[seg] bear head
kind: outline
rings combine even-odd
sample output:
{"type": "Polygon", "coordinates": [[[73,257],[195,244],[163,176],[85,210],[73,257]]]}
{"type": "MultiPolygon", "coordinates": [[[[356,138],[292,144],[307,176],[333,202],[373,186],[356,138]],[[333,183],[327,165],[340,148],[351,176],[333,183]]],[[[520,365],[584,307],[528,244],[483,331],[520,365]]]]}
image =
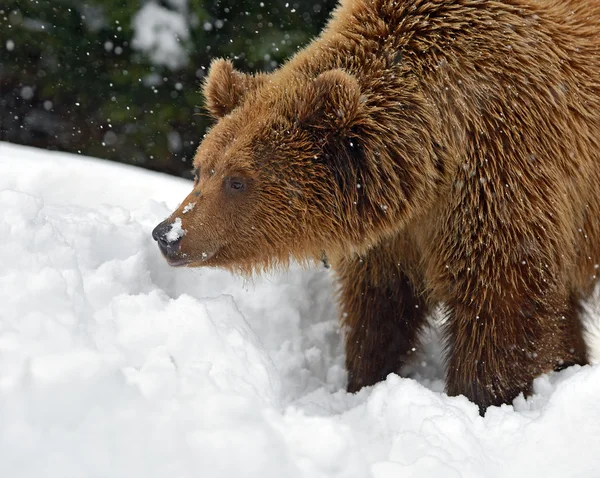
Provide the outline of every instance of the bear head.
{"type": "Polygon", "coordinates": [[[290,258],[302,261],[360,244],[368,244],[375,234],[380,238],[381,230],[373,234],[368,226],[387,216],[387,206],[361,191],[364,174],[365,151],[362,143],[371,131],[363,93],[355,76],[341,69],[330,69],[312,74],[282,69],[272,74],[248,75],[235,70],[229,61],[217,60],[212,64],[204,86],[207,109],[217,121],[201,142],[194,159],[195,180],[192,191],[173,214],[154,229],[153,236],[170,265],[225,267],[246,272],[289,262],[290,258]]]}

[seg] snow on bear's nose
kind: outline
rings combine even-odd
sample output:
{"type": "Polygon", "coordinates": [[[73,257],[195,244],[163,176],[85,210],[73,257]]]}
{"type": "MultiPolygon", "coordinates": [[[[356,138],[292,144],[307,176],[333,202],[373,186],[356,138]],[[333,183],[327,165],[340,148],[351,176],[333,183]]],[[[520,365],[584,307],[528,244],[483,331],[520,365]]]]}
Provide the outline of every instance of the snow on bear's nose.
{"type": "Polygon", "coordinates": [[[162,253],[168,260],[177,258],[180,251],[181,240],[185,232],[181,228],[181,219],[177,218],[172,224],[168,218],[156,226],[152,232],[152,237],[157,243],[162,253]]]}

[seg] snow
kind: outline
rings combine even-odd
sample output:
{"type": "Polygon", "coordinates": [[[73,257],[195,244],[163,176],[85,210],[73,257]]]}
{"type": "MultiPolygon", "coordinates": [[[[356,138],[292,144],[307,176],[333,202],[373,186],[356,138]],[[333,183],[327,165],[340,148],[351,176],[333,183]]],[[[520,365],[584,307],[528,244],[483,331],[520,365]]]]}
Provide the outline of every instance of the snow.
{"type": "Polygon", "coordinates": [[[185,214],[190,211],[195,207],[195,203],[194,203],[191,202],[184,206],[184,207],[182,211],[183,214],[185,214]]]}
{"type": "Polygon", "coordinates": [[[182,222],[181,218],[175,218],[168,233],[166,234],[166,238],[169,243],[174,242],[185,235],[186,231],[182,227],[182,222]]]}
{"type": "MultiPolygon", "coordinates": [[[[412,370],[415,380],[391,375],[383,382],[353,395],[346,394],[343,349],[333,299],[334,286],[330,272],[319,266],[312,271],[298,268],[249,280],[218,270],[169,268],[151,237],[151,230],[190,192],[190,182],[103,161],[0,143],[0,390],[0,477],[62,478],[96,476],[118,477],[343,477],[347,478],[436,477],[511,478],[524,476],[588,478],[600,477],[600,365],[573,368],[538,378],[532,398],[489,409],[484,418],[465,397],[449,397],[442,392],[440,347],[434,330],[426,336],[423,359],[412,370]]],[[[590,304],[590,325],[599,346],[597,304],[590,304]]]]}
{"type": "Polygon", "coordinates": [[[135,15],[132,22],[134,32],[132,47],[147,54],[153,64],[166,66],[172,70],[178,69],[186,65],[188,61],[188,55],[184,45],[190,38],[190,33],[188,21],[187,2],[182,0],[168,2],[177,10],[170,10],[152,1],[145,4],[135,15]]]}

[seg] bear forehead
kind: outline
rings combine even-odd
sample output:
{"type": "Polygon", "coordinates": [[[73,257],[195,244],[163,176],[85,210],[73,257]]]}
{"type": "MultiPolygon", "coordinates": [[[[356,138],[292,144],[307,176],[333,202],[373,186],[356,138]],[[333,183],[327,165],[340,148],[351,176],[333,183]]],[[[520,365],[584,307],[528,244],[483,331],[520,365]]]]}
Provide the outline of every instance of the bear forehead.
{"type": "Polygon", "coordinates": [[[205,148],[199,149],[194,160],[194,167],[201,171],[210,171],[211,173],[220,172],[222,173],[235,171],[240,172],[249,172],[256,168],[256,162],[252,153],[248,148],[243,148],[226,146],[216,151],[205,148]]]}
{"type": "Polygon", "coordinates": [[[295,150],[294,145],[299,143],[298,138],[305,135],[294,121],[280,111],[275,105],[271,104],[266,108],[250,104],[244,104],[225,117],[220,119],[207,133],[197,150],[193,164],[197,168],[253,168],[278,152],[282,154],[287,151],[295,150]]]}
{"type": "Polygon", "coordinates": [[[257,150],[255,138],[257,134],[256,128],[244,128],[237,131],[227,128],[221,128],[219,124],[209,132],[200,145],[196,153],[194,160],[194,167],[200,170],[204,170],[227,172],[235,171],[242,172],[249,172],[256,168],[256,158],[259,153],[257,150]]]}

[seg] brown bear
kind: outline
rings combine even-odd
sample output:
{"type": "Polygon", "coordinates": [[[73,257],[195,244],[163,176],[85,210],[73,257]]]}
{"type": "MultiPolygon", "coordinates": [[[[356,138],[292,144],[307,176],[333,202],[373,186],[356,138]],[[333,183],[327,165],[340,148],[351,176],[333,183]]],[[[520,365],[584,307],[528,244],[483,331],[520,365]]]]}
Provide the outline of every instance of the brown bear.
{"type": "Polygon", "coordinates": [[[428,313],[439,303],[446,312],[447,392],[465,395],[484,410],[530,390],[533,378],[547,371],[588,361],[580,321],[580,303],[594,288],[600,262],[600,2],[573,0],[343,0],[321,35],[274,73],[251,75],[235,71],[229,61],[214,61],[204,86],[207,108],[217,121],[199,147],[194,161],[196,176],[192,191],[179,208],[152,232],[170,265],[224,267],[245,273],[311,259],[327,261],[335,270],[340,286],[341,321],[345,327],[349,392],[376,383],[401,367],[418,347],[418,338],[428,313]]]}

